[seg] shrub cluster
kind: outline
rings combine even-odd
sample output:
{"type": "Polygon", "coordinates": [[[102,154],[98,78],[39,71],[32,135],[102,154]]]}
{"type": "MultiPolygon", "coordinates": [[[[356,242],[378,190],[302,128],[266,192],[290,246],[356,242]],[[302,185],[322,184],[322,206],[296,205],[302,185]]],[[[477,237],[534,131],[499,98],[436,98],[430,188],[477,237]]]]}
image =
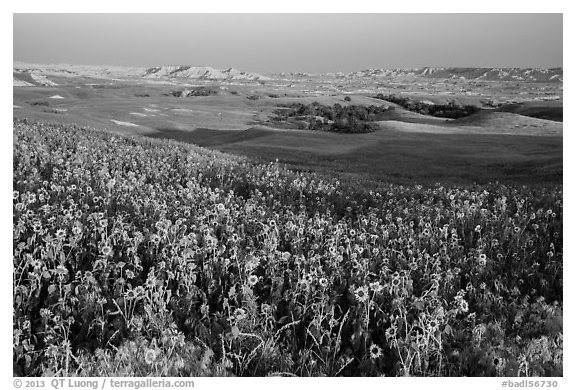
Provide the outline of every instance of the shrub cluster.
{"type": "Polygon", "coordinates": [[[274,111],[275,116],[272,121],[279,122],[288,122],[295,125],[300,129],[318,130],[345,133],[364,133],[374,131],[378,126],[370,122],[377,121],[383,119],[383,114],[390,110],[386,107],[373,105],[368,106],[356,105],[343,106],[339,104],[328,106],[313,102],[312,104],[294,103],[286,105],[278,105],[279,109],[274,111]]]}
{"type": "Polygon", "coordinates": [[[182,91],[172,91],[167,94],[163,94],[166,96],[182,97],[199,96],[207,96],[216,95],[217,91],[213,89],[204,87],[197,87],[199,88],[180,90],[182,91]]]}
{"type": "Polygon", "coordinates": [[[456,119],[469,116],[481,110],[479,107],[472,105],[459,105],[452,101],[447,104],[431,104],[415,100],[405,97],[401,97],[393,95],[389,95],[377,94],[375,98],[391,102],[397,104],[405,109],[425,115],[429,115],[437,117],[456,119]]]}

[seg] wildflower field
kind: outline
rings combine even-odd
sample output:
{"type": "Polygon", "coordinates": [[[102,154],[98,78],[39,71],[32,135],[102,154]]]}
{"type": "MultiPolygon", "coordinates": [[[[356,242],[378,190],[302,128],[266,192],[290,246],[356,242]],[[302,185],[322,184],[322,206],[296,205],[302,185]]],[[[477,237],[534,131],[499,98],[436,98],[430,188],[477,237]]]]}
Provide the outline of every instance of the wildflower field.
{"type": "Polygon", "coordinates": [[[562,186],[545,187],[493,184],[480,186],[406,185],[382,184],[372,188],[352,181],[287,170],[277,163],[263,164],[182,143],[125,136],[68,125],[50,125],[15,119],[13,130],[13,370],[24,376],[212,376],[563,376],[563,286],[562,186]]]}

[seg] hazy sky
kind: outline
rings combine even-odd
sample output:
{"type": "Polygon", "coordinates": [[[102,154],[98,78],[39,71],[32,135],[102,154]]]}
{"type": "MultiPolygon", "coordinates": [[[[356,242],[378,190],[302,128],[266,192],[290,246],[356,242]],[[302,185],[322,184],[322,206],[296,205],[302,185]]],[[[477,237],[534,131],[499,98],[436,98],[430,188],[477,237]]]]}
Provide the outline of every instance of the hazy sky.
{"type": "Polygon", "coordinates": [[[13,21],[14,60],[35,63],[57,63],[150,66],[168,64],[183,64],[221,68],[234,67],[244,71],[267,72],[298,71],[307,72],[350,71],[374,68],[441,66],[508,67],[561,67],[563,60],[562,14],[14,14],[13,21]]]}

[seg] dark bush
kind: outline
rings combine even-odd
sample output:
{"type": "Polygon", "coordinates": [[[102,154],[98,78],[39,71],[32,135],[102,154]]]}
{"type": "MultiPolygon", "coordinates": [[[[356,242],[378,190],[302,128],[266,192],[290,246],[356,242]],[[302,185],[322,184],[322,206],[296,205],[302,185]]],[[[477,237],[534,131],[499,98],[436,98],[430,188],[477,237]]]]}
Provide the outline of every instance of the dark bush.
{"type": "Polygon", "coordinates": [[[43,106],[48,107],[50,104],[48,102],[44,101],[36,101],[34,102],[30,102],[29,104],[33,106],[43,106]]]}
{"type": "Polygon", "coordinates": [[[459,105],[452,101],[446,104],[430,104],[413,100],[409,98],[390,95],[377,94],[375,98],[391,102],[396,104],[410,111],[419,113],[424,115],[428,115],[438,117],[456,119],[472,115],[480,110],[480,108],[472,105],[459,105]]]}
{"type": "Polygon", "coordinates": [[[217,93],[218,92],[212,89],[203,87],[198,87],[200,88],[181,90],[183,91],[172,91],[169,93],[164,95],[169,96],[181,97],[202,96],[207,96],[216,95],[217,93]]]}
{"type": "Polygon", "coordinates": [[[311,104],[294,103],[287,105],[281,105],[274,113],[273,122],[288,122],[300,128],[305,128],[311,130],[317,130],[338,132],[345,133],[363,133],[370,132],[376,129],[376,125],[373,122],[383,119],[383,114],[390,110],[386,107],[372,105],[370,106],[353,105],[345,107],[339,104],[332,106],[321,105],[315,101],[311,104]]]}

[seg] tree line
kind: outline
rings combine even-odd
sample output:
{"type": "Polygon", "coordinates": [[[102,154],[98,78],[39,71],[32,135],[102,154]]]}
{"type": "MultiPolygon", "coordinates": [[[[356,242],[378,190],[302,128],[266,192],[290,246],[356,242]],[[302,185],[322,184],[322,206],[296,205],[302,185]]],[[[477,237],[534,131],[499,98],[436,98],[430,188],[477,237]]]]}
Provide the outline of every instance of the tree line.
{"type": "Polygon", "coordinates": [[[481,110],[479,107],[471,105],[461,105],[457,104],[453,101],[450,101],[446,104],[431,104],[415,100],[405,97],[401,97],[394,95],[389,95],[377,94],[375,98],[397,104],[407,110],[425,115],[429,115],[437,117],[456,119],[469,116],[481,110]]]}

